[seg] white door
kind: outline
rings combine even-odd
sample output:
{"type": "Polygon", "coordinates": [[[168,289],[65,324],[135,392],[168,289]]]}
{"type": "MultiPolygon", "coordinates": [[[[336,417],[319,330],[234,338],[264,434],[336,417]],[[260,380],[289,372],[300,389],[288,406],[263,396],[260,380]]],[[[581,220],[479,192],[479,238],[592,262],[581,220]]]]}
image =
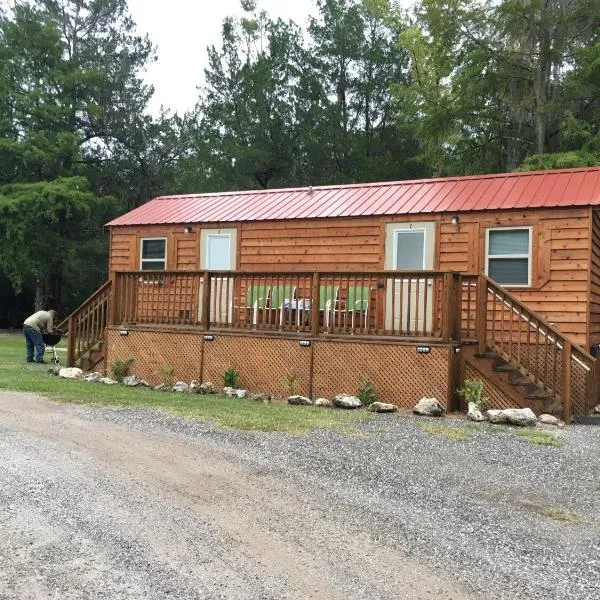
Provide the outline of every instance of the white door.
{"type": "Polygon", "coordinates": [[[435,223],[411,223],[399,224],[388,225],[386,245],[386,267],[402,272],[413,272],[409,275],[389,278],[386,293],[386,328],[398,333],[427,335],[431,332],[433,313],[433,280],[427,276],[419,277],[414,271],[431,270],[433,266],[435,239],[435,223]]]}
{"type": "MultiPolygon", "coordinates": [[[[235,269],[235,252],[236,230],[202,230],[201,235],[201,265],[203,270],[218,271],[230,271],[235,269]]],[[[234,282],[232,277],[219,276],[211,278],[211,297],[210,310],[212,323],[225,325],[232,323],[234,282]]],[[[200,300],[202,297],[202,281],[200,293],[200,300]]],[[[199,312],[201,315],[201,305],[199,312]]]]}

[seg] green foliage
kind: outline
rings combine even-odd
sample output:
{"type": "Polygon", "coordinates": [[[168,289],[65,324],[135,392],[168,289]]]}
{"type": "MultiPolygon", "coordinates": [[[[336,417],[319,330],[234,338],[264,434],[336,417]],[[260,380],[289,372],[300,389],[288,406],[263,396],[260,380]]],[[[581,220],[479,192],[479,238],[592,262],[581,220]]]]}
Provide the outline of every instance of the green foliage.
{"type": "Polygon", "coordinates": [[[470,380],[468,379],[464,381],[463,387],[457,390],[458,394],[463,397],[466,403],[474,402],[481,411],[485,410],[489,398],[484,395],[484,382],[481,380],[470,380]]]}
{"type": "Polygon", "coordinates": [[[222,377],[223,383],[225,387],[237,388],[239,382],[240,376],[239,372],[235,370],[231,365],[223,372],[222,377]]]}
{"type": "Polygon", "coordinates": [[[133,358],[129,357],[124,359],[118,359],[111,363],[110,368],[111,377],[117,381],[122,382],[124,378],[130,375],[130,371],[132,366],[134,362],[133,358]]]}
{"type": "Polygon", "coordinates": [[[162,382],[165,386],[170,388],[174,385],[175,381],[175,367],[171,364],[167,363],[161,367],[162,382]]]}
{"type": "Polygon", "coordinates": [[[291,373],[284,378],[282,385],[290,397],[296,395],[298,381],[298,377],[295,373],[291,373]]]}
{"type": "Polygon", "coordinates": [[[569,168],[600,166],[600,154],[594,154],[582,151],[569,151],[565,152],[542,154],[537,154],[527,157],[516,171],[530,171],[569,168]]]}
{"type": "Polygon", "coordinates": [[[357,396],[361,401],[364,406],[368,406],[379,400],[375,392],[374,384],[368,381],[364,381],[366,382],[362,382],[357,392],[357,396]]]}

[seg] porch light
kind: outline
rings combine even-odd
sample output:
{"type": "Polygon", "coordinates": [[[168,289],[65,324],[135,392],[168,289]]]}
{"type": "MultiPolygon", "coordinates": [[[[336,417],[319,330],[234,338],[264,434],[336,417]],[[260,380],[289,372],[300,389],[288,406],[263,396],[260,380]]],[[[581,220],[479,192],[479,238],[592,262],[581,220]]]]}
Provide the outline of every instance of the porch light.
{"type": "Polygon", "coordinates": [[[459,216],[457,215],[453,215],[451,219],[451,223],[454,225],[458,225],[459,223],[459,216]]]}
{"type": "Polygon", "coordinates": [[[192,227],[190,226],[185,226],[184,229],[184,233],[188,234],[192,232],[192,227]]]}

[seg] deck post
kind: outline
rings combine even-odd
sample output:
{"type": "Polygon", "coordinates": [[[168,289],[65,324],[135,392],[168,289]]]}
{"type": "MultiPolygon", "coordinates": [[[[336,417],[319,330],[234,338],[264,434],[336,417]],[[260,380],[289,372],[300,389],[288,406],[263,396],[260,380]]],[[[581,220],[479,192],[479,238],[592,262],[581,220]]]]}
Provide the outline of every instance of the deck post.
{"type": "Polygon", "coordinates": [[[457,302],[458,296],[456,287],[457,285],[457,278],[455,273],[449,272],[444,272],[443,277],[442,328],[442,337],[444,341],[450,341],[457,340],[457,322],[459,306],[457,302]]]}
{"type": "Polygon", "coordinates": [[[572,346],[570,342],[566,340],[563,341],[562,358],[562,392],[563,414],[563,421],[568,424],[571,422],[572,409],[571,386],[571,360],[572,346]]]}
{"type": "Polygon", "coordinates": [[[475,328],[476,338],[478,342],[478,354],[482,356],[487,352],[487,283],[483,275],[479,275],[477,281],[476,317],[475,328]]]}
{"type": "Polygon", "coordinates": [[[311,288],[311,307],[310,311],[311,329],[311,334],[315,337],[319,335],[320,321],[320,311],[321,307],[319,306],[320,302],[320,275],[318,272],[314,272],[312,277],[311,288]]]}
{"type": "Polygon", "coordinates": [[[210,323],[211,279],[209,270],[203,273],[202,298],[202,319],[201,324],[203,329],[207,332],[210,328],[210,323]]]}
{"type": "Polygon", "coordinates": [[[74,320],[71,316],[68,320],[68,329],[67,327],[68,335],[67,360],[67,366],[71,368],[74,364],[75,337],[75,333],[73,328],[74,324],[74,320]]]}

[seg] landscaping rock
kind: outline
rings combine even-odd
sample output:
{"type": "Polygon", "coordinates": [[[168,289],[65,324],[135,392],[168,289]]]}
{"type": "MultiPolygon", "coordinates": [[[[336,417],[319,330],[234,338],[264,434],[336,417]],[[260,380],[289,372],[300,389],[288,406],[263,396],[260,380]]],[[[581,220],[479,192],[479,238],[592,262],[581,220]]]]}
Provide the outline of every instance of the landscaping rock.
{"type": "Polygon", "coordinates": [[[312,405],[312,400],[306,397],[298,395],[288,396],[288,404],[295,405],[312,405]]]}
{"type": "Polygon", "coordinates": [[[270,403],[271,401],[271,396],[267,394],[263,394],[259,393],[258,394],[254,394],[250,396],[250,399],[257,402],[270,403]]]}
{"type": "Polygon", "coordinates": [[[555,426],[561,428],[565,427],[565,423],[561,420],[553,415],[547,414],[541,414],[538,418],[538,422],[543,424],[555,426]]]}
{"type": "Polygon", "coordinates": [[[339,395],[334,397],[333,401],[333,405],[339,408],[350,409],[354,409],[362,407],[362,402],[358,397],[349,395],[339,395]]]}
{"type": "Polygon", "coordinates": [[[468,402],[468,408],[467,419],[476,422],[481,422],[485,420],[485,418],[478,406],[475,402],[468,402]]]}
{"type": "Polygon", "coordinates": [[[366,409],[371,412],[384,413],[395,412],[399,409],[397,406],[392,404],[379,402],[372,402],[366,409]]]}
{"type": "Polygon", "coordinates": [[[55,376],[58,376],[61,369],[61,367],[59,366],[54,366],[48,369],[48,374],[55,376]]]}
{"type": "Polygon", "coordinates": [[[215,385],[211,382],[204,382],[199,385],[199,386],[197,391],[195,392],[204,395],[212,395],[217,394],[217,389],[215,385]]]}
{"type": "Polygon", "coordinates": [[[422,397],[413,409],[414,413],[425,416],[441,417],[444,413],[444,409],[443,407],[436,398],[430,398],[422,397]]]}
{"type": "Polygon", "coordinates": [[[158,385],[153,387],[153,391],[168,392],[172,391],[172,388],[164,383],[162,383],[158,385]]]}
{"type": "Polygon", "coordinates": [[[599,404],[594,407],[593,412],[595,414],[600,414],[600,404],[599,404]]]}
{"type": "Polygon", "coordinates": [[[102,380],[104,376],[102,373],[98,372],[88,373],[84,378],[84,381],[89,382],[94,382],[98,383],[102,380]]]}
{"type": "Polygon", "coordinates": [[[236,389],[238,390],[235,390],[235,396],[237,396],[237,398],[245,398],[247,394],[247,390],[240,389],[236,389]]]}
{"type": "Polygon", "coordinates": [[[143,380],[139,377],[134,375],[123,377],[122,384],[128,387],[136,387],[142,385],[143,380]]]}
{"type": "Polygon", "coordinates": [[[314,401],[315,406],[330,407],[332,407],[333,404],[331,400],[324,398],[319,398],[314,401]]]}
{"type": "Polygon", "coordinates": [[[109,377],[103,377],[100,381],[100,383],[108,385],[111,385],[118,384],[118,381],[115,380],[109,377]]]}
{"type": "Polygon", "coordinates": [[[172,388],[173,393],[174,392],[181,393],[185,393],[189,392],[189,386],[186,382],[178,381],[180,382],[176,382],[172,388]]]}
{"type": "Polygon", "coordinates": [[[83,379],[83,373],[82,369],[76,367],[72,367],[68,368],[62,367],[64,368],[60,368],[58,375],[59,377],[67,379],[72,379],[74,380],[83,379]]]}
{"type": "Polygon", "coordinates": [[[227,397],[234,397],[237,395],[235,389],[231,387],[224,387],[223,390],[223,394],[227,397]]]}
{"type": "Polygon", "coordinates": [[[522,409],[487,410],[486,414],[490,422],[496,424],[507,424],[521,426],[534,426],[537,422],[537,418],[530,408],[524,408],[522,409]]]}

